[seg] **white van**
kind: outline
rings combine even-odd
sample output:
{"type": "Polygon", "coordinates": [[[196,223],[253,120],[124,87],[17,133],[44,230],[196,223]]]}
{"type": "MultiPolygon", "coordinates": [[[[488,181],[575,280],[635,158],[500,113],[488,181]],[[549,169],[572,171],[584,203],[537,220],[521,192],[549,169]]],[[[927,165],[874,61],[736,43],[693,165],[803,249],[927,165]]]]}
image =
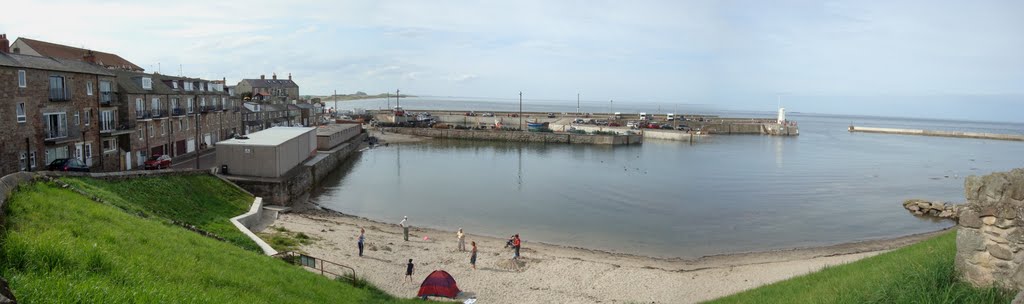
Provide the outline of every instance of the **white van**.
{"type": "Polygon", "coordinates": [[[673,121],[674,119],[674,113],[667,113],[667,121],[673,121]]]}
{"type": "Polygon", "coordinates": [[[648,120],[648,117],[646,113],[642,112],[639,115],[639,119],[642,120],[648,120]]]}

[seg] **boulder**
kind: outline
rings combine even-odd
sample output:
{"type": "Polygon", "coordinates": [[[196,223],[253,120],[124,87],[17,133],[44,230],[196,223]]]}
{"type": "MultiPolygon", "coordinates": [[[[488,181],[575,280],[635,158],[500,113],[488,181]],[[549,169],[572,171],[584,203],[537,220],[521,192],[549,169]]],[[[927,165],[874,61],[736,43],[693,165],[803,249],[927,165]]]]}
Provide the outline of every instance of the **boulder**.
{"type": "Polygon", "coordinates": [[[913,212],[914,211],[919,211],[921,209],[918,205],[915,204],[907,206],[907,209],[913,212]]]}
{"type": "Polygon", "coordinates": [[[1003,260],[1007,261],[1012,260],[1012,253],[1010,249],[1004,245],[998,244],[988,244],[986,250],[994,257],[1003,260]]]}
{"type": "Polygon", "coordinates": [[[948,218],[953,217],[953,212],[949,210],[942,210],[938,215],[938,217],[943,218],[948,218]]]}
{"type": "Polygon", "coordinates": [[[959,225],[963,227],[972,228],[980,228],[982,224],[981,219],[979,214],[973,210],[969,208],[962,208],[959,214],[959,225]]]}

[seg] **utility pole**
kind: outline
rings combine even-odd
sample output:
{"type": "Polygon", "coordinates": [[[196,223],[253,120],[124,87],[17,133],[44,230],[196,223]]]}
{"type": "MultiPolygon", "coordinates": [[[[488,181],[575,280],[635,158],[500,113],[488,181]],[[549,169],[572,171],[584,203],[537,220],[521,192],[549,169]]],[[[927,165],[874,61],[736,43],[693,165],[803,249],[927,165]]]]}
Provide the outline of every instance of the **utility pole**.
{"type": "Polygon", "coordinates": [[[400,89],[396,89],[396,107],[400,108],[400,89]]]}
{"type": "Polygon", "coordinates": [[[613,100],[610,100],[609,111],[610,114],[615,112],[612,111],[613,107],[612,109],[613,105],[612,107],[613,103],[613,100]]]}
{"type": "Polygon", "coordinates": [[[522,93],[520,90],[519,95],[519,129],[522,130],[522,125],[523,127],[522,120],[523,115],[522,112],[522,93]]]}
{"type": "Polygon", "coordinates": [[[196,109],[195,114],[195,126],[196,134],[194,142],[195,154],[195,169],[200,169],[199,161],[200,148],[199,150],[201,140],[200,135],[200,128],[201,124],[199,123],[200,119],[200,113],[202,110],[198,108],[196,104],[197,96],[193,100],[193,108],[196,109]]]}
{"type": "Polygon", "coordinates": [[[580,115],[580,95],[578,92],[577,97],[577,117],[581,116],[580,115]]]}

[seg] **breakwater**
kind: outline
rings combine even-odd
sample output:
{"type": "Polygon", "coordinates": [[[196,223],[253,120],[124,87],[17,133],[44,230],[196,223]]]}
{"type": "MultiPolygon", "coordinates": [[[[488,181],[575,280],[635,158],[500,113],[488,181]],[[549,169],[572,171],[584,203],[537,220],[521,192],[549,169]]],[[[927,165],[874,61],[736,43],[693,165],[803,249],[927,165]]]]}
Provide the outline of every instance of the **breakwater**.
{"type": "Polygon", "coordinates": [[[441,129],[419,128],[386,128],[385,132],[440,138],[518,142],[562,143],[569,144],[619,145],[630,145],[641,144],[643,140],[642,135],[595,135],[560,133],[536,132],[480,130],[441,129]]]}
{"type": "Polygon", "coordinates": [[[965,138],[988,139],[1002,140],[1019,141],[1024,141],[1024,135],[1016,134],[1007,134],[987,133],[969,132],[947,131],[911,129],[883,128],[853,126],[849,126],[849,132],[859,132],[874,133],[891,134],[910,135],[931,136],[948,137],[965,138]]]}

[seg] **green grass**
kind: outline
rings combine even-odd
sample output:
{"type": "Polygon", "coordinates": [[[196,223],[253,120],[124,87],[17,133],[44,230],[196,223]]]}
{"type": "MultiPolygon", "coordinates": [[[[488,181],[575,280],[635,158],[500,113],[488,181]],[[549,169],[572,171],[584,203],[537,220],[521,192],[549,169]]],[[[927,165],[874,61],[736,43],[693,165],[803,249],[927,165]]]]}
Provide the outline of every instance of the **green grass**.
{"type": "Polygon", "coordinates": [[[772,284],[709,302],[714,303],[1009,303],[1014,296],[1013,292],[995,288],[979,289],[958,281],[954,266],[956,248],[954,230],[927,240],[890,252],[844,265],[829,267],[817,272],[772,284]]]}
{"type": "Polygon", "coordinates": [[[253,201],[253,197],[213,176],[207,175],[187,175],[181,176],[148,177],[114,181],[80,177],[63,177],[61,180],[77,188],[97,196],[106,202],[133,213],[170,221],[175,221],[190,224],[224,239],[231,243],[252,251],[262,252],[256,244],[232,224],[229,219],[247,212],[253,201]]]}
{"type": "Polygon", "coordinates": [[[286,252],[290,251],[295,252],[302,252],[300,249],[301,245],[309,245],[315,241],[313,238],[301,232],[296,233],[288,230],[282,227],[272,227],[262,232],[256,234],[272,247],[280,252],[286,252]]]}
{"type": "Polygon", "coordinates": [[[115,207],[94,202],[76,193],[49,183],[40,182],[22,186],[10,199],[6,207],[7,217],[5,229],[0,232],[0,275],[8,280],[20,303],[404,303],[421,301],[396,299],[367,287],[359,288],[315,274],[273,258],[240,248],[152,218],[143,218],[129,214],[115,207]]]}

